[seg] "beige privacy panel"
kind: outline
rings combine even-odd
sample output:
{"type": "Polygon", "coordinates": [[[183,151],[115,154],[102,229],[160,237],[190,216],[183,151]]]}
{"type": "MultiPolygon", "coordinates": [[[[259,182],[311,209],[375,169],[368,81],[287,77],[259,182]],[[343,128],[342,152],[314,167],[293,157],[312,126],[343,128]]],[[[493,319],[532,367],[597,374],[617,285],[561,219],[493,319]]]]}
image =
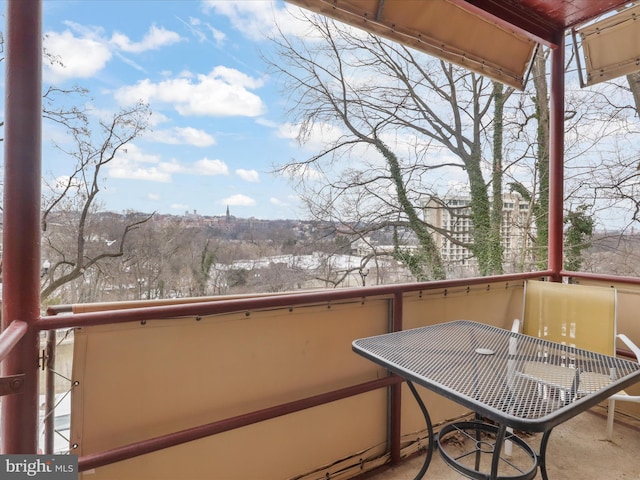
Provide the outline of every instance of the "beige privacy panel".
{"type": "Polygon", "coordinates": [[[640,30],[637,25],[640,20],[640,4],[636,4],[598,22],[577,29],[577,34],[581,41],[580,45],[583,54],[587,78],[586,85],[590,85],[622,76],[640,70],[640,30]]]}
{"type": "MultiPolygon", "coordinates": [[[[387,332],[389,309],[388,299],[368,300],[357,303],[288,308],[199,318],[188,318],[80,328],[75,333],[73,379],[77,384],[72,393],[71,443],[79,446],[73,452],[81,456],[118,447],[187,428],[209,423],[361,383],[386,375],[385,371],[352,352],[351,343],[354,339],[387,332]]],[[[83,479],[132,479],[223,478],[227,479],[288,478],[303,474],[359,452],[385,451],[387,424],[386,390],[382,389],[167,449],[84,473],[83,479]]]]}
{"type": "Polygon", "coordinates": [[[514,318],[520,317],[522,313],[523,281],[517,282],[502,282],[488,283],[479,285],[454,287],[443,289],[426,290],[405,298],[404,305],[404,328],[408,329],[456,320],[471,320],[504,328],[510,329],[514,318]]]}
{"type": "Polygon", "coordinates": [[[496,80],[522,90],[536,45],[534,41],[514,29],[506,28],[487,18],[461,7],[451,0],[410,0],[394,1],[366,0],[287,0],[292,3],[367,31],[393,40],[496,80]]]}
{"type": "MultiPolygon", "coordinates": [[[[499,282],[477,285],[428,290],[406,296],[403,305],[404,329],[413,328],[456,320],[472,320],[509,329],[513,320],[522,314],[523,282],[518,282],[499,282]]],[[[468,413],[469,409],[418,386],[418,390],[428,409],[433,423],[436,427],[444,422],[468,413]]],[[[424,417],[408,388],[404,385],[402,403],[402,430],[403,438],[412,439],[423,437],[426,426],[424,417]]]]}

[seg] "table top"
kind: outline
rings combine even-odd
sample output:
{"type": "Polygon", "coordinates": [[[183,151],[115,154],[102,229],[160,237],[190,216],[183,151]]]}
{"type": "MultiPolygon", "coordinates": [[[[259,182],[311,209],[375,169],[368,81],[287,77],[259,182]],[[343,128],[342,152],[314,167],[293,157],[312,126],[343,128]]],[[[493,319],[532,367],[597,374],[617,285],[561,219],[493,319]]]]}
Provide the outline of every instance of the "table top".
{"type": "Polygon", "coordinates": [[[640,381],[640,364],[628,360],[600,354],[516,333],[500,328],[471,321],[461,320],[355,340],[351,346],[355,352],[416,384],[421,385],[465,406],[490,419],[524,431],[546,431],[602,401],[625,387],[640,381]]]}

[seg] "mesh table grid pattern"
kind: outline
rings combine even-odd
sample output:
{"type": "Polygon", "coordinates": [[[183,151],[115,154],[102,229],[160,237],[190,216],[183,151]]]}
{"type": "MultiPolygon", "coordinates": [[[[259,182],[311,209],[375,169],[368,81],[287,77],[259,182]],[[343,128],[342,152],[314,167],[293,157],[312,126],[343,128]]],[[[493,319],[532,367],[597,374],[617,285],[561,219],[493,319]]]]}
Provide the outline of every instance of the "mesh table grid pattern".
{"type": "Polygon", "coordinates": [[[465,398],[470,405],[480,404],[492,410],[524,420],[538,420],[553,414],[575,400],[598,391],[619,379],[640,372],[640,365],[634,362],[582,350],[515,333],[488,325],[462,320],[372,337],[353,341],[354,349],[374,361],[401,374],[406,373],[419,384],[435,386],[442,392],[454,392],[457,399],[465,398]]]}

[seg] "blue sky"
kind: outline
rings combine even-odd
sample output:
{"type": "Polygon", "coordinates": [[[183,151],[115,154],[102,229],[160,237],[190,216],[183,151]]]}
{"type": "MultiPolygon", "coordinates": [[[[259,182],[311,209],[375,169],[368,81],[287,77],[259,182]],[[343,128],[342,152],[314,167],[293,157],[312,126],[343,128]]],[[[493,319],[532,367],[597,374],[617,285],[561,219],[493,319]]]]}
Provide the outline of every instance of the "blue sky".
{"type": "MultiPolygon", "coordinates": [[[[307,213],[287,178],[270,173],[276,165],[282,165],[293,159],[304,160],[319,151],[322,141],[338,136],[337,131],[316,129],[304,148],[297,145],[295,137],[296,128],[285,117],[286,97],[277,78],[269,75],[260,54],[271,54],[268,36],[273,33],[275,21],[285,33],[303,35],[305,26],[297,23],[285,11],[298,9],[278,0],[43,0],[43,28],[45,49],[60,59],[62,65],[44,65],[44,84],[65,88],[77,85],[88,88],[91,99],[87,104],[95,118],[104,119],[141,99],[149,103],[152,111],[150,129],[126,148],[106,169],[99,199],[104,209],[115,211],[133,210],[177,214],[196,211],[204,215],[223,215],[228,205],[233,216],[247,218],[307,218],[307,213]]],[[[46,122],[43,134],[43,174],[49,181],[69,174],[73,165],[71,159],[60,154],[53,146],[54,141],[65,144],[65,132],[46,122]]],[[[447,169],[447,177],[442,179],[445,190],[466,187],[463,171],[447,169]]],[[[453,162],[449,154],[437,151],[432,156],[434,161],[453,162]]],[[[380,158],[358,151],[359,158],[379,162],[380,158]]],[[[6,10],[6,1],[0,0],[1,12],[6,10]]]]}
{"type": "MultiPolygon", "coordinates": [[[[107,168],[100,198],[104,209],[119,211],[130,209],[178,214],[195,210],[202,215],[223,215],[228,205],[232,214],[240,217],[271,218],[303,218],[305,213],[287,180],[269,173],[274,165],[309,155],[298,148],[284,117],[283,96],[276,79],[268,75],[259,50],[268,51],[269,43],[266,39],[274,20],[289,6],[275,0],[207,1],[187,0],[131,1],[109,0],[43,0],[43,27],[45,48],[60,59],[63,65],[45,66],[43,83],[64,87],[78,84],[90,91],[92,112],[103,118],[141,99],[149,103],[153,112],[151,128],[107,168]]],[[[46,127],[43,133],[43,175],[64,175],[69,162],[52,148],[52,139],[60,140],[62,132],[46,127]]]]}

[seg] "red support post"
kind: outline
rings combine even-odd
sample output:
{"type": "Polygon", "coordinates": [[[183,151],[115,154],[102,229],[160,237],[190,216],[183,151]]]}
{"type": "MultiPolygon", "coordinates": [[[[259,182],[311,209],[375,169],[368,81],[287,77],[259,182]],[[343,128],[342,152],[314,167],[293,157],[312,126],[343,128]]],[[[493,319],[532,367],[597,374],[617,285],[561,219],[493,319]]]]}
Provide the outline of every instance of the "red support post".
{"type": "Polygon", "coordinates": [[[56,403],[55,380],[56,376],[55,369],[57,337],[56,330],[49,330],[47,333],[47,340],[45,357],[42,362],[46,362],[46,387],[45,408],[44,431],[44,454],[50,454],[54,453],[55,428],[55,407],[56,403]]]}
{"type": "Polygon", "coordinates": [[[4,193],[2,295],[2,329],[7,328],[15,319],[27,323],[27,331],[2,363],[2,376],[25,374],[23,393],[2,397],[2,442],[0,452],[7,454],[15,453],[32,454],[37,452],[38,426],[38,376],[39,336],[36,323],[40,316],[40,217],[41,183],[42,53],[42,0],[8,0],[7,5],[4,156],[4,193]]]}
{"type": "MultiPolygon", "coordinates": [[[[402,383],[394,384],[389,387],[390,432],[389,431],[391,462],[393,464],[398,464],[401,459],[401,407],[402,397],[401,393],[402,387],[402,383]]],[[[403,292],[394,293],[392,320],[392,332],[403,330],[403,292]]]]}
{"type": "Polygon", "coordinates": [[[560,281],[563,262],[563,219],[564,197],[564,120],[565,110],[564,106],[565,94],[565,40],[563,35],[558,42],[558,47],[551,51],[551,82],[550,105],[549,174],[549,214],[548,255],[548,268],[552,273],[553,281],[560,281]]]}

